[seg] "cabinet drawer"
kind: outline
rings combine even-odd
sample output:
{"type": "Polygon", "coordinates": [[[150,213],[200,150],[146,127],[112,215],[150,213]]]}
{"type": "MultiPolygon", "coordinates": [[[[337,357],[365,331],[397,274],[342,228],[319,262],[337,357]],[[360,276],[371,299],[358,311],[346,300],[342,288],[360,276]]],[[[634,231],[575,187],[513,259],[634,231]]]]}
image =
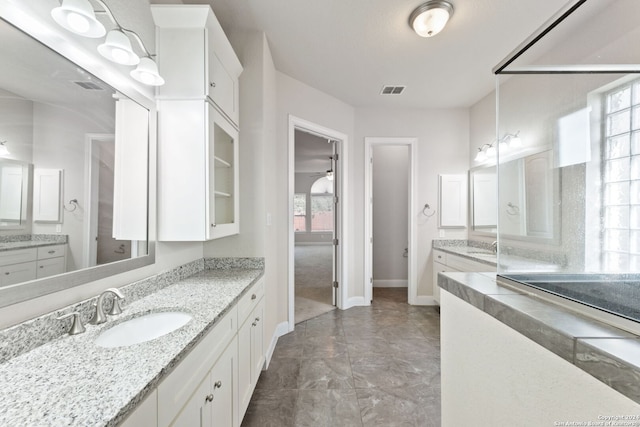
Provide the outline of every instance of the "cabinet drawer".
{"type": "Polygon", "coordinates": [[[22,263],[30,261],[35,261],[37,257],[37,248],[30,248],[28,249],[18,249],[0,252],[0,266],[4,266],[12,264],[22,263]]]}
{"type": "Polygon", "coordinates": [[[238,304],[238,325],[241,326],[242,325],[264,295],[264,279],[260,279],[257,283],[253,285],[245,295],[241,298],[238,304]]]}
{"type": "Polygon", "coordinates": [[[65,245],[55,245],[51,246],[37,247],[37,256],[38,260],[46,259],[50,258],[59,257],[63,257],[65,254],[65,245]]]}
{"type": "Polygon", "coordinates": [[[443,264],[447,264],[447,254],[444,252],[438,250],[434,250],[433,253],[433,258],[434,262],[437,262],[443,264]]]}
{"type": "Polygon", "coordinates": [[[158,427],[167,427],[187,402],[202,380],[231,341],[237,332],[237,308],[233,307],[193,349],[158,386],[158,427]]]}

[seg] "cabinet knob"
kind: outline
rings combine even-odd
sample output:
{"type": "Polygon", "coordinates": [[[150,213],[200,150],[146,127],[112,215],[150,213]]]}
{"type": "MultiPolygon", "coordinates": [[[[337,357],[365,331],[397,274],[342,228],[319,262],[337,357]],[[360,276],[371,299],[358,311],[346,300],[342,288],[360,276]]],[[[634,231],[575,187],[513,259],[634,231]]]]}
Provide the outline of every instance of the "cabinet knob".
{"type": "Polygon", "coordinates": [[[222,387],[222,383],[219,379],[214,385],[214,389],[217,389],[222,387]]]}
{"type": "Polygon", "coordinates": [[[41,269],[42,269],[45,267],[42,265],[38,267],[41,269]]]}
{"type": "Polygon", "coordinates": [[[5,272],[5,275],[10,275],[10,272],[5,272]]]}
{"type": "Polygon", "coordinates": [[[212,228],[215,228],[216,226],[215,222],[214,224],[213,222],[211,225],[212,228]]]}
{"type": "Polygon", "coordinates": [[[205,402],[212,402],[214,398],[214,395],[212,394],[210,394],[205,397],[205,402]]]}
{"type": "Polygon", "coordinates": [[[214,82],[210,82],[210,87],[214,88],[216,87],[216,83],[214,82]]]}
{"type": "Polygon", "coordinates": [[[257,298],[256,294],[252,294],[251,299],[251,300],[255,300],[257,298]]]}
{"type": "Polygon", "coordinates": [[[257,322],[255,320],[253,323],[252,321],[252,326],[255,326],[253,327],[257,326],[257,322]]]}
{"type": "Polygon", "coordinates": [[[256,317],[255,320],[257,322],[261,321],[260,320],[260,317],[256,317]]]}

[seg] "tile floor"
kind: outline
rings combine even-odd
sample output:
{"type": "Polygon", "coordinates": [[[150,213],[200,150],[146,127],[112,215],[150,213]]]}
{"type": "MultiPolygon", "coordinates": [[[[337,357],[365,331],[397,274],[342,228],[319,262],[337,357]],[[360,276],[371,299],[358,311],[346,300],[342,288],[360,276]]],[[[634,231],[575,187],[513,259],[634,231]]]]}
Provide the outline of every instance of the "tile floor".
{"type": "Polygon", "coordinates": [[[406,289],[374,288],[374,303],[369,307],[355,307],[346,311],[336,310],[298,324],[295,331],[279,338],[268,370],[262,373],[242,424],[243,427],[276,427],[299,426],[327,427],[376,426],[440,426],[440,358],[439,313],[436,307],[409,306],[406,302],[406,289]]]}

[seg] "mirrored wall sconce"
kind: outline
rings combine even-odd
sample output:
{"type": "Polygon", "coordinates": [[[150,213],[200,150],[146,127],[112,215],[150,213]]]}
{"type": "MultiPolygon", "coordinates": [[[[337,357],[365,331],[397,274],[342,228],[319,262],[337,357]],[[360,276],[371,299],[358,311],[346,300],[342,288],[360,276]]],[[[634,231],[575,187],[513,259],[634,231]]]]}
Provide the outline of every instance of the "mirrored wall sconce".
{"type": "Polygon", "coordinates": [[[478,162],[482,162],[496,158],[498,145],[501,152],[504,153],[522,147],[522,141],[519,135],[521,131],[518,131],[514,134],[507,134],[501,138],[494,141],[490,144],[485,144],[478,148],[478,152],[475,157],[474,160],[478,162]]]}
{"type": "Polygon", "coordinates": [[[5,156],[10,154],[10,153],[6,145],[7,141],[5,139],[4,141],[0,141],[0,156],[5,156]]]}
{"type": "Polygon", "coordinates": [[[100,38],[106,35],[104,42],[97,47],[98,52],[105,58],[115,63],[130,66],[138,66],[129,73],[136,80],[146,85],[159,86],[164,84],[164,80],[159,74],[157,65],[137,33],[121,26],[105,2],[101,0],[92,0],[100,5],[103,11],[95,11],[89,0],[61,0],[61,5],[52,9],[51,14],[56,23],[69,31],[81,36],[91,38],[100,38]],[[96,17],[96,13],[107,15],[114,27],[108,33],[104,26],[96,17]],[[131,38],[137,43],[144,55],[141,57],[132,49],[131,38]]]}

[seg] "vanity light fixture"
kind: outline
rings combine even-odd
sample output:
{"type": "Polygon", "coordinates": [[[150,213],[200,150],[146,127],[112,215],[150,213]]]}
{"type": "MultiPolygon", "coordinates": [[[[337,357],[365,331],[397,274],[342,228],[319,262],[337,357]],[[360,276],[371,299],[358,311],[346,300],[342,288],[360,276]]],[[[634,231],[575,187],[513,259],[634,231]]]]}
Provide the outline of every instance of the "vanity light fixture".
{"type": "Polygon", "coordinates": [[[104,26],[96,18],[94,10],[88,0],[62,0],[62,4],[51,11],[52,18],[62,27],[74,33],[85,37],[94,38],[99,38],[105,35],[106,31],[104,26]]]}
{"type": "Polygon", "coordinates": [[[76,34],[87,37],[98,38],[107,34],[105,41],[97,47],[98,52],[108,60],[123,65],[137,65],[137,68],[130,72],[131,77],[144,84],[152,86],[159,86],[164,84],[164,80],[159,74],[157,65],[137,33],[121,26],[109,8],[103,0],[94,0],[103,10],[95,11],[88,0],[62,0],[61,6],[54,8],[51,12],[53,19],[64,28],[76,34]],[[107,15],[115,28],[106,33],[105,27],[95,18],[95,13],[107,15]],[[135,40],[144,54],[141,58],[132,48],[131,38],[135,40]]]}
{"type": "Polygon", "coordinates": [[[490,144],[484,144],[478,148],[478,152],[473,160],[480,163],[493,158],[497,155],[496,145],[498,145],[501,151],[505,152],[508,150],[520,148],[523,144],[519,135],[521,131],[518,131],[514,134],[507,134],[501,138],[495,140],[490,144]]]}
{"type": "Polygon", "coordinates": [[[409,24],[418,35],[422,37],[430,37],[434,36],[443,30],[448,21],[453,14],[454,9],[452,4],[443,0],[431,0],[417,7],[411,14],[409,18],[409,24]]]}
{"type": "Polygon", "coordinates": [[[11,154],[6,146],[7,141],[6,140],[4,141],[0,141],[0,156],[5,156],[11,154]]]}

